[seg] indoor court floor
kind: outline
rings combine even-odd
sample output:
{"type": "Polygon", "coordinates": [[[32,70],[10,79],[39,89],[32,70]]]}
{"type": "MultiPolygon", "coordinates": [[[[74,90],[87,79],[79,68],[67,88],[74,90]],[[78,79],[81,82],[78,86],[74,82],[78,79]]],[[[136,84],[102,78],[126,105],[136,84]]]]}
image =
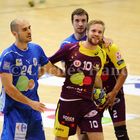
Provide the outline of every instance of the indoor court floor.
{"type": "MultiPolygon", "coordinates": [[[[140,0],[75,0],[46,0],[46,2],[41,4],[36,0],[36,5],[33,7],[29,7],[28,0],[0,0],[0,55],[4,48],[8,47],[10,44],[14,42],[14,38],[10,31],[9,25],[12,20],[16,18],[24,18],[30,21],[32,28],[32,34],[33,42],[40,44],[48,57],[57,51],[62,40],[74,32],[71,23],[71,12],[75,9],[80,7],[85,9],[89,13],[90,19],[100,19],[105,22],[106,26],[105,36],[112,39],[120,48],[123,55],[126,61],[129,74],[129,78],[125,86],[126,90],[125,91],[126,102],[127,112],[128,117],[127,124],[128,133],[130,137],[130,140],[140,140],[140,75],[140,52],[139,48],[140,34],[140,0]]],[[[54,136],[52,130],[54,118],[54,114],[55,106],[58,100],[60,94],[61,88],[61,83],[64,79],[50,78],[46,78],[45,81],[40,80],[39,93],[40,98],[42,102],[46,103],[48,108],[45,114],[42,114],[44,119],[44,124],[47,140],[53,140],[54,136]],[[56,82],[51,82],[54,80],[56,82]]],[[[104,134],[105,140],[116,140],[113,129],[112,124],[108,123],[105,123],[104,127],[104,134]]],[[[2,115],[0,115],[0,132],[2,128],[2,115]]],[[[77,140],[76,136],[74,136],[69,139],[72,140],[77,140]]]]}

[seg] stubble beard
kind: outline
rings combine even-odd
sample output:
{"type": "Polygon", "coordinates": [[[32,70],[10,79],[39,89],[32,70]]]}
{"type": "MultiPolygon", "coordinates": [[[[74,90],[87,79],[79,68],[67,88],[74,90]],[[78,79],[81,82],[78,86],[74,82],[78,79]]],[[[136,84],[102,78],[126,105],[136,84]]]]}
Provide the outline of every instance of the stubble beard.
{"type": "Polygon", "coordinates": [[[96,44],[96,42],[92,42],[94,41],[90,38],[88,38],[88,42],[92,45],[95,46],[99,44],[99,40],[96,44]]]}

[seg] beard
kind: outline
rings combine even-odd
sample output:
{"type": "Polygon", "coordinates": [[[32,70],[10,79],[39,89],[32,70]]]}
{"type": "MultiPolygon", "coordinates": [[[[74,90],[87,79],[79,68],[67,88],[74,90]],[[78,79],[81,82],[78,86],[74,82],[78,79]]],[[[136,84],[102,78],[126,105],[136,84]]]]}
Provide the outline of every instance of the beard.
{"type": "Polygon", "coordinates": [[[88,38],[88,42],[92,45],[94,46],[99,44],[100,40],[92,39],[93,38],[88,38]]]}

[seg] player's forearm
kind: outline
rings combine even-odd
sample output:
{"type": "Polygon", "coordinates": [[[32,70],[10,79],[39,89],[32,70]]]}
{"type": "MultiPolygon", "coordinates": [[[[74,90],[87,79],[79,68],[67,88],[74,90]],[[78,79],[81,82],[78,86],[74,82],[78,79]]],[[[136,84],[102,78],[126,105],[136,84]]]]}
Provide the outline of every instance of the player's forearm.
{"type": "Polygon", "coordinates": [[[100,76],[96,76],[95,81],[94,88],[102,88],[102,81],[100,76]]]}
{"type": "Polygon", "coordinates": [[[25,104],[30,105],[30,101],[31,102],[33,101],[31,100],[25,96],[19,91],[18,90],[13,84],[13,78],[12,74],[8,73],[3,73],[2,72],[1,77],[2,84],[6,93],[13,99],[17,101],[25,104]]]}
{"type": "Polygon", "coordinates": [[[25,96],[19,91],[18,90],[14,85],[9,85],[8,87],[4,87],[6,94],[7,94],[13,99],[18,102],[31,106],[31,104],[32,100],[25,96]]]}
{"type": "Polygon", "coordinates": [[[65,77],[65,72],[61,69],[55,65],[53,65],[53,69],[51,74],[59,77],[65,77]]]}
{"type": "Polygon", "coordinates": [[[115,85],[112,91],[117,95],[117,94],[122,87],[127,77],[128,73],[127,72],[127,68],[125,67],[121,69],[120,72],[119,76],[115,85]]]}
{"type": "Polygon", "coordinates": [[[55,65],[54,65],[50,62],[46,65],[45,66],[45,72],[47,72],[49,74],[60,77],[65,77],[65,72],[60,68],[55,65]]]}

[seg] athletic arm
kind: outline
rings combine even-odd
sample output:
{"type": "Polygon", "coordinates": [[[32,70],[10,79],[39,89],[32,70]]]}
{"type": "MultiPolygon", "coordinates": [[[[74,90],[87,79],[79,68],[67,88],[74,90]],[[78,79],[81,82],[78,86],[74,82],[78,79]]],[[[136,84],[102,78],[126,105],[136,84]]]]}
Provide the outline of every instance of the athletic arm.
{"type": "Polygon", "coordinates": [[[40,112],[44,112],[45,108],[45,105],[39,102],[35,101],[32,100],[25,96],[13,85],[12,80],[13,82],[12,74],[6,73],[1,73],[1,78],[2,84],[5,90],[6,94],[12,98],[12,99],[16,101],[27,105],[31,107],[31,108],[40,112]]]}
{"type": "Polygon", "coordinates": [[[95,79],[94,89],[95,88],[102,88],[102,83],[101,76],[97,75],[95,79]]]}
{"type": "Polygon", "coordinates": [[[109,100],[110,101],[109,106],[111,106],[111,109],[115,100],[116,96],[121,89],[126,79],[128,74],[127,71],[126,65],[121,53],[117,45],[114,44],[110,46],[108,50],[107,48],[106,51],[110,59],[114,65],[116,69],[118,69],[119,72],[118,77],[116,80],[116,83],[114,87],[111,92],[110,91],[107,95],[107,97],[109,100]]]}
{"type": "Polygon", "coordinates": [[[48,74],[60,77],[65,77],[65,74],[62,69],[61,69],[55,65],[54,65],[49,61],[47,64],[41,67],[39,72],[39,76],[41,76],[46,73],[48,73],[48,74]]]}
{"type": "Polygon", "coordinates": [[[123,67],[120,71],[119,69],[119,76],[114,87],[112,91],[116,94],[119,92],[123,85],[126,79],[128,74],[127,69],[125,66],[124,69],[123,67]]]}
{"type": "Polygon", "coordinates": [[[121,89],[126,79],[128,74],[127,69],[125,66],[124,69],[123,67],[120,71],[119,69],[119,76],[118,77],[115,85],[111,92],[110,91],[107,95],[107,97],[110,103],[109,104],[109,105],[112,109],[113,104],[115,100],[116,96],[121,89]]]}

